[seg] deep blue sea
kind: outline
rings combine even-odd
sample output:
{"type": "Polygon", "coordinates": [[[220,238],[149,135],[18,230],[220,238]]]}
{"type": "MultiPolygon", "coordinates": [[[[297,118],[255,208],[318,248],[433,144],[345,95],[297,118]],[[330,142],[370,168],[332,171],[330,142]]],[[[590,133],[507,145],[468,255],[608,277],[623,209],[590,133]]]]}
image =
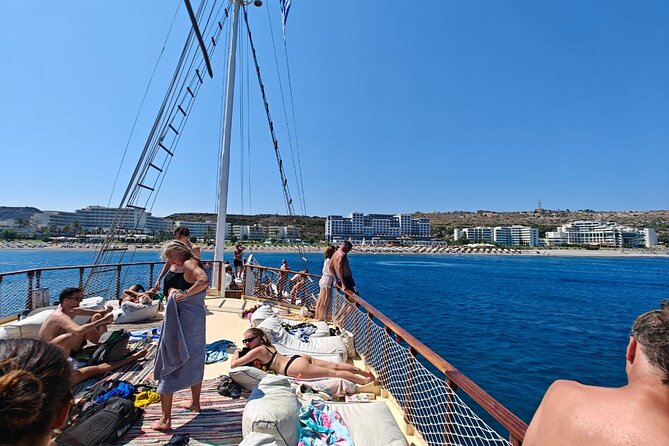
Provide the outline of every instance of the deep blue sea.
{"type": "MultiPolygon", "coordinates": [[[[522,419],[528,423],[547,387],[556,379],[573,379],[587,384],[617,386],[625,383],[625,349],[631,324],[639,313],[658,307],[660,300],[669,298],[669,258],[607,258],[447,255],[387,255],[351,254],[350,262],[361,296],[415,336],[468,376],[522,419]]],[[[0,272],[40,266],[89,264],[94,258],[93,252],[31,251],[0,251],[0,272]]],[[[287,258],[294,269],[301,268],[297,254],[260,253],[257,257],[261,264],[278,267],[282,258],[287,258]]],[[[320,273],[322,259],[321,254],[308,254],[310,272],[320,273]]],[[[135,253],[134,261],[159,260],[156,252],[135,253]]],[[[213,257],[212,253],[204,253],[205,260],[213,257]]]]}

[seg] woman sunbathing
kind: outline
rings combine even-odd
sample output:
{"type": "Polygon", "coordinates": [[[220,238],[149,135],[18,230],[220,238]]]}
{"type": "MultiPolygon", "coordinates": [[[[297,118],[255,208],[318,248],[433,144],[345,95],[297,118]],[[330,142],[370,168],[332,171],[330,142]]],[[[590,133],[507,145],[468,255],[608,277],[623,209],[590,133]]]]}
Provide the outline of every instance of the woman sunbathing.
{"type": "Polygon", "coordinates": [[[327,377],[336,377],[346,379],[361,385],[368,384],[374,380],[374,376],[369,372],[360,369],[348,363],[335,363],[317,359],[304,355],[295,355],[287,357],[277,352],[263,331],[257,328],[250,328],[244,334],[243,344],[248,348],[248,352],[240,356],[242,350],[238,349],[234,352],[230,367],[237,367],[247,365],[267,370],[271,370],[279,374],[294,377],[300,377],[305,379],[327,377]]]}

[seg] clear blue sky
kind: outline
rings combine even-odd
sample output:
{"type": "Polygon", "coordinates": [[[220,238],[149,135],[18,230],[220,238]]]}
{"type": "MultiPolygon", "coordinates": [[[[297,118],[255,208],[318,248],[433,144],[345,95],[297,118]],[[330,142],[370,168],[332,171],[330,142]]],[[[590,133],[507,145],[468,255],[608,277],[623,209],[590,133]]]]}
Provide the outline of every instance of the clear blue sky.
{"type": "MultiPolygon", "coordinates": [[[[435,0],[426,2],[294,0],[286,30],[307,215],[348,214],[351,210],[382,213],[489,209],[499,211],[532,210],[540,198],[546,209],[645,210],[669,208],[669,3],[665,1],[463,1],[435,0]]],[[[106,205],[140,102],[180,0],[117,1],[7,2],[0,17],[0,80],[2,116],[0,123],[0,205],[70,210],[92,204],[106,205]]],[[[215,209],[224,47],[213,56],[215,76],[204,85],[152,213],[159,216],[181,211],[211,212],[215,209]]],[[[245,155],[243,189],[240,133],[235,130],[231,165],[229,213],[285,213],[279,177],[253,71],[249,100],[251,153],[245,155]]],[[[266,0],[262,9],[250,7],[251,22],[292,194],[298,203],[298,189],[287,134],[268,20],[269,7],[286,99],[289,95],[277,0],[266,0]]],[[[182,4],[127,156],[112,205],[116,205],[143,144],[189,27],[186,11],[182,4]]],[[[242,78],[246,78],[247,55],[239,61],[242,78]]],[[[285,103],[292,123],[290,102],[285,103]]]]}

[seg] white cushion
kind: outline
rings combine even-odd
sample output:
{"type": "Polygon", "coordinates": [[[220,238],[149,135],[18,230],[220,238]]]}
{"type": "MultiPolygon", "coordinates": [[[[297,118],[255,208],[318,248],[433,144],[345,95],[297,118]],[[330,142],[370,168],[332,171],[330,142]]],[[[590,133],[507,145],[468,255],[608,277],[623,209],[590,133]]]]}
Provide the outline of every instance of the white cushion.
{"type": "Polygon", "coordinates": [[[347,349],[341,337],[337,336],[332,336],[317,338],[310,338],[308,342],[302,342],[298,337],[287,332],[281,324],[281,320],[277,316],[272,316],[263,321],[258,327],[266,333],[270,341],[279,352],[284,355],[291,356],[297,354],[305,354],[315,357],[319,359],[330,360],[334,362],[345,362],[347,358],[347,349]]]}
{"type": "Polygon", "coordinates": [[[390,410],[384,402],[344,403],[337,403],[327,402],[331,409],[338,411],[347,425],[353,441],[355,445],[376,446],[406,446],[407,442],[390,410]]]}
{"type": "Polygon", "coordinates": [[[113,311],[114,317],[114,323],[119,324],[124,324],[154,319],[158,312],[160,304],[159,300],[155,300],[149,305],[144,305],[140,304],[132,305],[126,305],[127,301],[123,303],[120,308],[113,311]]]}
{"type": "Polygon", "coordinates": [[[284,446],[294,446],[298,443],[300,426],[299,417],[300,405],[296,396],[293,391],[287,378],[282,376],[267,375],[261,381],[251,394],[243,412],[242,429],[244,438],[252,432],[264,433],[272,435],[276,441],[277,445],[284,446]]]}
{"type": "Polygon", "coordinates": [[[272,435],[255,432],[251,432],[250,434],[246,436],[243,440],[238,446],[278,446],[274,438],[272,435]]]}
{"type": "Polygon", "coordinates": [[[251,316],[251,325],[256,327],[262,322],[266,319],[274,315],[274,313],[271,306],[267,305],[262,305],[254,311],[251,316]]]}
{"type": "MultiPolygon", "coordinates": [[[[22,337],[38,338],[41,326],[58,306],[50,306],[37,309],[30,312],[28,316],[18,321],[5,325],[5,337],[9,338],[22,337]]],[[[93,310],[99,310],[104,308],[104,299],[101,297],[92,297],[81,300],[80,307],[93,310]]],[[[79,324],[85,324],[90,320],[90,316],[75,316],[74,321],[79,324]]],[[[0,334],[1,339],[3,334],[0,334]]]]}
{"type": "Polygon", "coordinates": [[[229,372],[230,378],[244,389],[251,392],[259,383],[263,378],[267,376],[267,372],[251,366],[239,366],[241,367],[231,368],[229,372]]]}

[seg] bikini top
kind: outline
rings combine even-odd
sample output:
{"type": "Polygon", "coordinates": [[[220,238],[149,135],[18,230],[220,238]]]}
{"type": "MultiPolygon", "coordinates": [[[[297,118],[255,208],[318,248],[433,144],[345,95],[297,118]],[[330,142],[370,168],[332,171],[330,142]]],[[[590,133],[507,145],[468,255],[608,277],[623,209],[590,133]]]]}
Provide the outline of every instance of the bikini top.
{"type": "Polygon", "coordinates": [[[264,371],[270,371],[271,369],[270,367],[274,359],[277,354],[277,351],[272,352],[266,345],[265,347],[269,353],[270,352],[272,356],[271,357],[269,361],[263,364],[257,359],[244,365],[249,366],[255,367],[264,371]]]}

